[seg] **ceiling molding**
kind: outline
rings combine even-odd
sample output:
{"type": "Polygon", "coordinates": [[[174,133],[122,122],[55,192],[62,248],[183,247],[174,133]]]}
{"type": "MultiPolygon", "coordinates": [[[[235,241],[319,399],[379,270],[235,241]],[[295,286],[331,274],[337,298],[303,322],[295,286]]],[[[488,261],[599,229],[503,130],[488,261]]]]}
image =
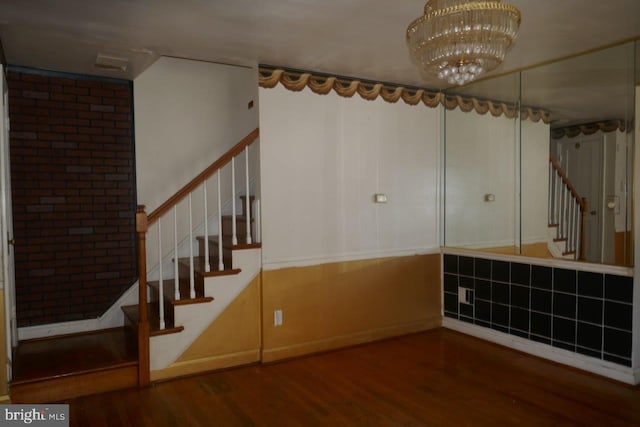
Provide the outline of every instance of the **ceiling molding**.
{"type": "Polygon", "coordinates": [[[606,133],[618,131],[623,132],[631,132],[634,128],[633,123],[628,123],[623,120],[609,120],[597,122],[577,125],[560,128],[552,129],[551,136],[554,139],[560,139],[564,137],[573,138],[579,136],[580,134],[587,135],[592,135],[599,131],[606,133]]]}
{"type": "MultiPolygon", "coordinates": [[[[517,118],[518,112],[516,104],[481,99],[458,95],[448,95],[441,92],[412,87],[407,87],[385,83],[363,81],[358,79],[319,74],[303,71],[294,71],[275,67],[259,66],[259,85],[263,88],[274,88],[280,83],[288,90],[298,92],[308,87],[313,93],[325,95],[333,91],[340,96],[349,98],[357,94],[363,99],[372,101],[380,97],[386,102],[395,103],[402,99],[406,104],[417,105],[421,103],[430,108],[435,108],[442,104],[448,111],[457,108],[464,112],[474,111],[479,114],[483,115],[489,112],[494,117],[504,116],[508,118],[517,118]]],[[[547,125],[550,121],[550,116],[546,110],[524,107],[521,111],[521,119],[536,122],[541,120],[547,125]]]]}

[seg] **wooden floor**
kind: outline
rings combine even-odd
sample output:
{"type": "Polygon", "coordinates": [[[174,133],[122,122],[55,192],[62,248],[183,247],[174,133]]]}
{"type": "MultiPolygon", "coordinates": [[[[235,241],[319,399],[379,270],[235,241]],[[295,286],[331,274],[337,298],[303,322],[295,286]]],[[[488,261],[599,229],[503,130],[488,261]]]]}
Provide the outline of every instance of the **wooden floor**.
{"type": "Polygon", "coordinates": [[[10,398],[13,403],[37,403],[50,402],[114,390],[120,390],[136,386],[138,377],[138,364],[135,343],[123,327],[99,331],[25,341],[21,342],[14,351],[13,378],[10,384],[10,398]]]}
{"type": "Polygon", "coordinates": [[[137,362],[136,350],[129,342],[124,328],[115,328],[96,332],[76,334],[61,337],[37,339],[20,342],[14,353],[13,381],[18,382],[63,376],[68,374],[99,369],[125,363],[137,362]]]}
{"type": "Polygon", "coordinates": [[[445,329],[428,332],[270,365],[245,367],[156,384],[147,389],[109,393],[70,400],[71,426],[252,426],[396,426],[444,425],[448,426],[545,425],[615,426],[620,425],[640,425],[640,389],[567,368],[445,329]]]}

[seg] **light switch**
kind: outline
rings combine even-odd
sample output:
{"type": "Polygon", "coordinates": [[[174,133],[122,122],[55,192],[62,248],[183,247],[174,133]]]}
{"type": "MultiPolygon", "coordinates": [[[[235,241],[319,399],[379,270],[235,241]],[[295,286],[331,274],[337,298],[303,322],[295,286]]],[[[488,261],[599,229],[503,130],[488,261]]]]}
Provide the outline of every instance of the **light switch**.
{"type": "Polygon", "coordinates": [[[375,203],[387,203],[388,201],[387,195],[379,193],[374,195],[374,199],[375,203]]]}

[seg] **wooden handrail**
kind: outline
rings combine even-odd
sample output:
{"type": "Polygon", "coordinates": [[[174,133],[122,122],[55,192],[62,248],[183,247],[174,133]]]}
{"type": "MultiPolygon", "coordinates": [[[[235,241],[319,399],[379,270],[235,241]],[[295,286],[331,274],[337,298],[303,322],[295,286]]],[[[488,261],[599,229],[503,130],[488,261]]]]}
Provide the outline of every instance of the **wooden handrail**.
{"type": "Polygon", "coordinates": [[[550,153],[549,160],[557,174],[560,176],[563,182],[580,205],[582,211],[586,212],[587,209],[586,202],[582,197],[580,197],[578,193],[567,176],[564,172],[561,166],[557,160],[550,153]]]}
{"type": "Polygon", "coordinates": [[[237,144],[229,150],[211,165],[167,200],[150,214],[148,216],[148,224],[152,224],[199,186],[216,172],[230,162],[232,158],[239,154],[249,145],[259,137],[259,129],[255,128],[251,133],[246,136],[237,144]]]}

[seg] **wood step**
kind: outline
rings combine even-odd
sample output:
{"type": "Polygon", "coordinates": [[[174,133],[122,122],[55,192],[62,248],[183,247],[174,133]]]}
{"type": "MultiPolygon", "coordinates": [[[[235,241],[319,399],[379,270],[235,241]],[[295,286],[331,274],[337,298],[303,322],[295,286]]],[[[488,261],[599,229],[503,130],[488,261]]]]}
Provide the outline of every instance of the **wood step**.
{"type": "MultiPolygon", "coordinates": [[[[219,256],[218,252],[217,235],[213,236],[209,236],[208,240],[209,242],[209,247],[210,265],[213,267],[218,265],[219,256]],[[212,240],[213,237],[216,240],[212,240]]],[[[226,265],[232,265],[232,252],[230,247],[225,247],[223,243],[223,263],[226,265]]],[[[198,253],[203,257],[205,253],[205,247],[204,245],[205,241],[204,236],[197,236],[196,239],[198,241],[199,249],[198,253]]],[[[231,237],[229,237],[229,241],[231,241],[231,237]]]]}
{"type": "MultiPolygon", "coordinates": [[[[182,305],[206,303],[213,301],[213,297],[204,296],[203,290],[196,289],[196,298],[190,298],[190,284],[188,278],[179,278],[180,299],[176,300],[175,298],[174,279],[168,279],[164,281],[163,286],[164,300],[167,301],[168,305],[182,305]]],[[[148,283],[152,290],[152,301],[158,301],[159,285],[159,281],[149,282],[148,283]]]]}
{"type": "MultiPolygon", "coordinates": [[[[157,304],[147,304],[147,313],[150,329],[150,336],[156,336],[182,332],[185,328],[182,326],[174,326],[172,318],[168,318],[165,315],[165,329],[161,330],[159,323],[159,310],[157,304]]],[[[121,307],[128,322],[134,325],[138,324],[139,314],[139,309],[138,305],[130,305],[121,307]]]]}
{"type": "MultiPolygon", "coordinates": [[[[242,270],[238,269],[232,269],[230,264],[225,264],[225,269],[221,271],[217,270],[217,265],[210,265],[212,271],[208,272],[205,272],[205,266],[204,257],[194,257],[194,272],[198,279],[206,277],[213,277],[218,276],[239,274],[242,270]]],[[[179,260],[180,276],[183,277],[183,271],[186,271],[186,276],[188,276],[190,268],[190,258],[180,258],[179,260]]],[[[199,285],[197,281],[195,285],[199,285]]]]}
{"type": "Polygon", "coordinates": [[[556,242],[566,242],[567,240],[567,238],[554,238],[553,241],[556,242]]]}
{"type": "MultiPolygon", "coordinates": [[[[227,235],[223,235],[223,241],[222,239],[223,249],[226,251],[249,249],[261,248],[261,243],[252,243],[250,244],[244,243],[238,239],[238,244],[234,245],[232,243],[232,236],[227,235]]],[[[209,242],[212,247],[217,248],[218,242],[218,235],[214,235],[208,237],[209,242]]],[[[203,236],[196,237],[201,241],[204,240],[203,236]]]]}
{"type": "MultiPolygon", "coordinates": [[[[236,234],[238,241],[246,241],[246,227],[247,219],[245,215],[236,215],[236,234]]],[[[222,236],[233,236],[232,227],[232,223],[233,219],[232,215],[222,215],[222,236]]],[[[252,217],[250,218],[251,224],[256,219],[252,217]]]]}
{"type": "Polygon", "coordinates": [[[138,369],[137,350],[131,341],[125,327],[23,341],[14,349],[13,379],[10,384],[11,402],[16,403],[35,403],[54,402],[92,394],[129,388],[137,386],[138,369]]]}
{"type": "MultiPolygon", "coordinates": [[[[242,215],[245,216],[246,216],[247,209],[246,202],[246,195],[242,195],[244,196],[239,196],[242,206],[242,215]]],[[[254,204],[255,200],[255,196],[253,195],[249,195],[249,204],[252,206],[254,204]]]]}

